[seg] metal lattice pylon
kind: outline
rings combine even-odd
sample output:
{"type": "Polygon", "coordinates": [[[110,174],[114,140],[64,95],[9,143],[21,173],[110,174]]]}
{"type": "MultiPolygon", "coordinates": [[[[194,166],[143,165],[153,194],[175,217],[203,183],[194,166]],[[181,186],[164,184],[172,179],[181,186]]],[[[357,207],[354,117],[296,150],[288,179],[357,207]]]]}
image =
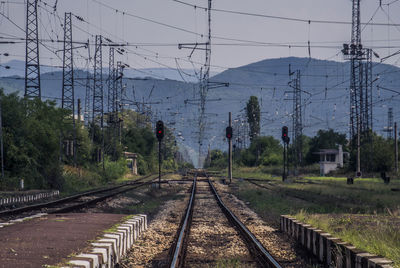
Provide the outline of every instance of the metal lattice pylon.
{"type": "MultiPolygon", "coordinates": [[[[84,118],[85,124],[89,124],[89,122],[92,122],[92,112],[91,108],[92,100],[92,78],[88,66],[87,70],[86,84],[85,91],[85,103],[84,118]]],[[[88,65],[89,67],[89,59],[88,61],[88,65]]]]}
{"type": "Polygon", "coordinates": [[[26,58],[25,67],[25,97],[30,98],[41,98],[40,70],[39,57],[39,50],[38,29],[37,6],[37,0],[27,0],[26,27],[26,58]]]}
{"type": "Polygon", "coordinates": [[[207,41],[205,44],[205,62],[202,71],[200,85],[200,105],[199,128],[199,141],[198,139],[199,151],[198,166],[201,167],[202,165],[202,157],[201,159],[202,151],[202,145],[204,138],[205,126],[206,124],[205,119],[205,108],[208,90],[209,90],[209,77],[211,58],[211,16],[212,0],[208,0],[208,30],[207,41]]]}
{"type": "Polygon", "coordinates": [[[62,97],[62,108],[69,111],[73,125],[75,124],[74,115],[75,108],[74,101],[74,82],[73,59],[72,34],[72,26],[71,13],[65,13],[64,32],[64,37],[63,72],[62,97]]]}
{"type": "Polygon", "coordinates": [[[108,84],[108,108],[107,106],[110,119],[110,122],[114,121],[113,120],[113,103],[115,102],[114,98],[115,92],[114,94],[115,88],[115,65],[114,56],[115,52],[113,47],[110,47],[109,54],[109,65],[108,84]]]}
{"type": "Polygon", "coordinates": [[[104,114],[103,91],[102,64],[102,35],[96,35],[95,40],[94,68],[94,72],[93,81],[94,79],[93,87],[92,126],[92,139],[94,142],[96,138],[101,145],[101,148],[97,148],[96,157],[97,161],[103,161],[103,169],[104,167],[104,128],[103,130],[104,122],[104,114]],[[100,131],[100,138],[95,136],[97,126],[100,131]]]}
{"type": "Polygon", "coordinates": [[[293,111],[293,150],[293,159],[295,167],[302,164],[302,144],[303,124],[302,117],[303,119],[302,112],[302,102],[300,78],[300,70],[296,70],[296,76],[293,82],[294,82],[293,88],[294,88],[293,111]]]}
{"type": "MultiPolygon", "coordinates": [[[[62,140],[60,141],[64,144],[65,150],[65,155],[69,156],[73,155],[75,160],[76,155],[75,151],[76,147],[76,130],[74,114],[75,113],[74,94],[74,80],[73,57],[72,27],[72,17],[71,13],[65,13],[64,28],[63,56],[63,69],[62,92],[62,108],[68,111],[69,114],[64,119],[64,123],[72,125],[72,132],[66,133],[62,133],[61,136],[62,140]]],[[[62,158],[63,153],[61,149],[60,156],[62,158]]]]}
{"type": "Polygon", "coordinates": [[[103,118],[104,114],[103,99],[103,90],[102,67],[102,35],[96,35],[95,45],[94,66],[94,71],[93,82],[94,80],[93,89],[93,102],[92,119],[93,125],[98,125],[102,130],[103,126],[103,118]]]}

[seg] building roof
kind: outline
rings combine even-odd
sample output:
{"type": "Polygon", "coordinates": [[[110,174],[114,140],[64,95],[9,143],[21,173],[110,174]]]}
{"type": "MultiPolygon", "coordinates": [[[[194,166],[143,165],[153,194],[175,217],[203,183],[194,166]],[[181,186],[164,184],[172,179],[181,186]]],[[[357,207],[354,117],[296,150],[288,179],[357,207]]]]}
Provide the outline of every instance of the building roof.
{"type": "Polygon", "coordinates": [[[123,152],[125,156],[125,157],[130,158],[137,158],[137,154],[135,153],[127,152],[123,152]]]}
{"type": "Polygon", "coordinates": [[[339,150],[335,149],[322,149],[318,152],[314,152],[313,154],[319,154],[317,155],[328,154],[339,154],[339,150]]]}

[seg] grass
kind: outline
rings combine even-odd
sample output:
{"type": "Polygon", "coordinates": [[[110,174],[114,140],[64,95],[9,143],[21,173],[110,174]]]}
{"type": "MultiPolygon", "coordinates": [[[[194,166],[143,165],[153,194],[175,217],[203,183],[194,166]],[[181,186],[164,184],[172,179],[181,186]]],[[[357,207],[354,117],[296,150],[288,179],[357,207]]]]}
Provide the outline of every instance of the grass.
{"type": "Polygon", "coordinates": [[[396,267],[400,267],[400,194],[390,189],[395,188],[400,188],[400,180],[394,180],[388,185],[384,184],[382,180],[376,178],[356,179],[353,185],[347,185],[347,178],[341,177],[324,177],[310,176],[294,179],[290,182],[283,183],[280,178],[265,174],[258,168],[242,168],[234,173],[234,177],[265,179],[265,181],[255,182],[262,187],[257,186],[247,181],[234,180],[231,190],[238,198],[242,200],[265,220],[276,227],[279,227],[279,216],[283,214],[295,215],[299,219],[318,228],[335,235],[361,249],[369,252],[387,257],[395,262],[396,267]]]}
{"type": "Polygon", "coordinates": [[[400,267],[400,216],[359,215],[349,214],[311,214],[301,211],[294,216],[300,221],[305,222],[319,229],[326,231],[343,240],[352,244],[358,248],[371,253],[387,257],[395,262],[395,267],[400,267]]]}

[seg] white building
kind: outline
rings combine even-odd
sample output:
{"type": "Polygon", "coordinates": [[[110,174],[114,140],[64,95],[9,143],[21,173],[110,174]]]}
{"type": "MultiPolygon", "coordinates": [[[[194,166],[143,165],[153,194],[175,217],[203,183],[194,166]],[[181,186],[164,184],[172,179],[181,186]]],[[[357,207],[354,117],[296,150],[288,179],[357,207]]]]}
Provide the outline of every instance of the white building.
{"type": "Polygon", "coordinates": [[[339,145],[339,149],[322,149],[318,152],[314,153],[320,155],[320,172],[321,176],[324,176],[330,172],[335,170],[340,167],[340,168],[343,167],[343,157],[344,153],[343,152],[342,145],[339,145]]]}

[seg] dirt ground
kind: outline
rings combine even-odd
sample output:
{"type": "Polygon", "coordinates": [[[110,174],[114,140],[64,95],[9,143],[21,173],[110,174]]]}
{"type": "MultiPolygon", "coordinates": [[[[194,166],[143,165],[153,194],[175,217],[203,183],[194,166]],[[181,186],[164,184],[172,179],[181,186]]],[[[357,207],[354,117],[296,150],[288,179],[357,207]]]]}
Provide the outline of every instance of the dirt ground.
{"type": "Polygon", "coordinates": [[[127,215],[117,214],[70,213],[72,214],[65,214],[49,215],[8,226],[0,228],[0,267],[8,268],[13,267],[36,268],[45,265],[55,265],[71,254],[78,253],[88,246],[88,241],[93,240],[102,235],[103,231],[122,221],[122,218],[127,215]]]}

